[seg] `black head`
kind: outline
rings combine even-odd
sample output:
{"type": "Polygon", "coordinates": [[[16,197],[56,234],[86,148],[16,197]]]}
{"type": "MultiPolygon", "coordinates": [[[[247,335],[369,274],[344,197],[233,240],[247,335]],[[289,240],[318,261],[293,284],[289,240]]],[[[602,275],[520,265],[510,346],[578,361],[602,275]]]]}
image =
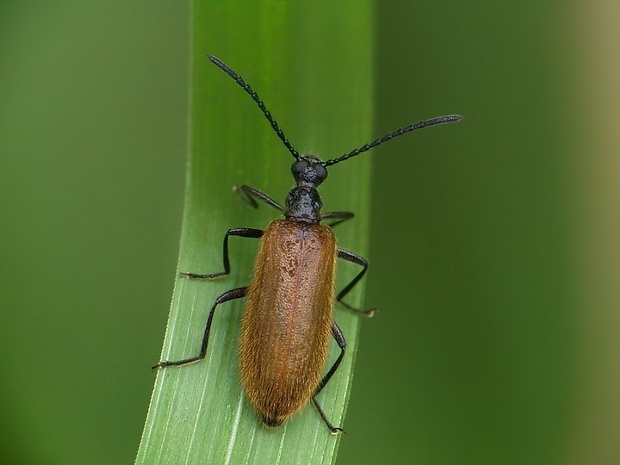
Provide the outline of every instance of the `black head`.
{"type": "Polygon", "coordinates": [[[305,155],[307,156],[301,157],[291,166],[291,171],[296,182],[297,186],[316,187],[322,183],[327,178],[328,174],[324,164],[316,157],[305,155]]]}

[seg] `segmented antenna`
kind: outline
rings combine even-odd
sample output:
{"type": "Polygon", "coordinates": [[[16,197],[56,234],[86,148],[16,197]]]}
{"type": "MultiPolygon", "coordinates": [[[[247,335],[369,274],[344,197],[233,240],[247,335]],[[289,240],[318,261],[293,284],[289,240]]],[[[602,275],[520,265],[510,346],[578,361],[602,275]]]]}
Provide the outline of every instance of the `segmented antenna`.
{"type": "Polygon", "coordinates": [[[459,115],[447,115],[422,121],[397,130],[384,136],[349,153],[335,159],[328,160],[322,163],[325,166],[330,166],[355,156],[379,145],[401,135],[419,129],[435,125],[446,123],[459,121],[463,117],[459,115]]]}
{"type": "Polygon", "coordinates": [[[298,160],[302,157],[299,154],[289,142],[275,120],[267,109],[265,105],[256,92],[252,89],[250,85],[245,82],[242,77],[236,73],[216,57],[208,55],[209,60],[227,74],[245,90],[252,98],[254,100],[265,116],[278,136],[292,155],[298,160]]]}

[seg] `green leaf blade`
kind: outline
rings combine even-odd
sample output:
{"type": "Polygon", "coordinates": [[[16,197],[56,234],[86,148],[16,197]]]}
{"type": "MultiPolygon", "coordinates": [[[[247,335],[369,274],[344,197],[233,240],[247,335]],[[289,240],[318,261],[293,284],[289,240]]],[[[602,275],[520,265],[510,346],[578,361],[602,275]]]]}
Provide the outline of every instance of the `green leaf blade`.
{"type": "MultiPolygon", "coordinates": [[[[298,5],[262,1],[260,5],[198,1],[194,3],[190,148],[186,201],[178,270],[209,274],[222,270],[222,240],[227,229],[234,227],[265,228],[279,213],[263,204],[254,212],[232,192],[233,185],[246,184],[259,189],[281,202],[292,185],[290,169],[293,160],[249,96],[206,58],[207,53],[219,57],[254,87],[299,153],[313,153],[324,159],[336,157],[369,141],[372,111],[372,26],[370,1],[337,6],[325,1],[298,5]]],[[[282,426],[271,431],[260,424],[260,418],[246,400],[240,383],[237,356],[240,323],[244,301],[236,300],[221,305],[215,312],[206,359],[190,366],[159,370],[136,464],[213,464],[228,463],[333,464],[340,436],[331,435],[310,404],[282,426]]],[[[231,275],[210,281],[177,279],[161,360],[177,360],[197,355],[208,313],[215,298],[227,290],[249,284],[258,241],[230,238],[231,275]]],[[[333,168],[321,191],[326,211],[355,211],[356,219],[337,228],[339,245],[365,256],[367,245],[370,158],[361,157],[333,168]]],[[[361,318],[336,305],[333,313],[347,340],[347,353],[337,373],[318,398],[332,423],[343,426],[361,318]]],[[[345,263],[338,266],[338,289],[353,278],[360,268],[345,263]]],[[[360,305],[364,282],[348,296],[349,303],[360,305]]],[[[336,344],[332,344],[327,369],[339,353],[336,344]]]]}

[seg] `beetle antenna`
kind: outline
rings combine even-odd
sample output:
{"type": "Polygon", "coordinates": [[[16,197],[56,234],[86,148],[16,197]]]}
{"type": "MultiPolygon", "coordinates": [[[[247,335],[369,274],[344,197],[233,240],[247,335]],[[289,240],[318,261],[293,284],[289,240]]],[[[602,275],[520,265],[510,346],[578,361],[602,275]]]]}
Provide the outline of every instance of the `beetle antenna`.
{"type": "Polygon", "coordinates": [[[265,105],[256,92],[252,88],[252,87],[243,80],[243,78],[236,73],[224,63],[214,56],[208,55],[209,60],[227,74],[249,94],[261,110],[278,136],[295,159],[299,160],[301,158],[298,152],[295,150],[286,137],[284,133],[280,128],[275,120],[267,109],[265,105]]]}
{"type": "Polygon", "coordinates": [[[409,132],[419,129],[435,125],[446,123],[459,121],[463,117],[459,115],[448,115],[418,122],[403,128],[401,128],[359,148],[352,151],[351,152],[340,157],[322,162],[323,166],[330,166],[358,155],[394,138],[409,132]]]}

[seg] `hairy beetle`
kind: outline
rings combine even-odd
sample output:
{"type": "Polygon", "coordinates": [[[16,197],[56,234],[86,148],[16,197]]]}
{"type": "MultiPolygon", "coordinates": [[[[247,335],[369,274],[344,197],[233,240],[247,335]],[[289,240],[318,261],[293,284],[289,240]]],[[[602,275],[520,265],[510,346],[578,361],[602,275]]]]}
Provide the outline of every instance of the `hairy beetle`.
{"type": "Polygon", "coordinates": [[[426,127],[460,120],[460,115],[442,116],[407,126],[337,158],[324,161],[310,155],[300,155],[290,143],[255,91],[236,73],[217,58],[209,56],[209,60],[227,74],[251,96],[263,113],[280,139],[295,159],[291,169],[296,185],[287,195],[284,207],[259,190],[243,185],[238,190],[249,204],[256,208],[259,200],[283,212],[285,218],[273,221],[265,231],[251,228],[236,228],[228,230],[223,240],[223,259],[224,271],[212,274],[180,273],[187,279],[210,279],[229,274],[230,270],[228,242],[230,236],[261,239],[250,285],[225,292],[216,299],[210,310],[200,352],[197,356],[177,361],[161,361],[154,368],[185,365],[205,359],[211,325],[216,308],[224,302],[248,296],[243,318],[239,352],[241,376],[249,401],[259,413],[265,426],[277,427],[311,401],[331,432],[336,433],[343,431],[329,422],[316,399],[317,394],[323,389],[338,368],[345,354],[346,344],[344,336],[333,318],[335,264],[337,257],[361,266],[361,272],[334,297],[346,308],[367,316],[372,315],[372,310],[358,310],[342,300],[367,272],[368,262],[361,256],[337,247],[332,227],[353,217],[351,212],[321,213],[322,203],[317,188],[327,177],[327,167],[349,159],[397,136],[426,127]],[[321,376],[326,361],[330,336],[334,338],[340,349],[339,356],[325,375],[321,376]],[[328,226],[319,224],[323,220],[332,220],[328,226]]]}

